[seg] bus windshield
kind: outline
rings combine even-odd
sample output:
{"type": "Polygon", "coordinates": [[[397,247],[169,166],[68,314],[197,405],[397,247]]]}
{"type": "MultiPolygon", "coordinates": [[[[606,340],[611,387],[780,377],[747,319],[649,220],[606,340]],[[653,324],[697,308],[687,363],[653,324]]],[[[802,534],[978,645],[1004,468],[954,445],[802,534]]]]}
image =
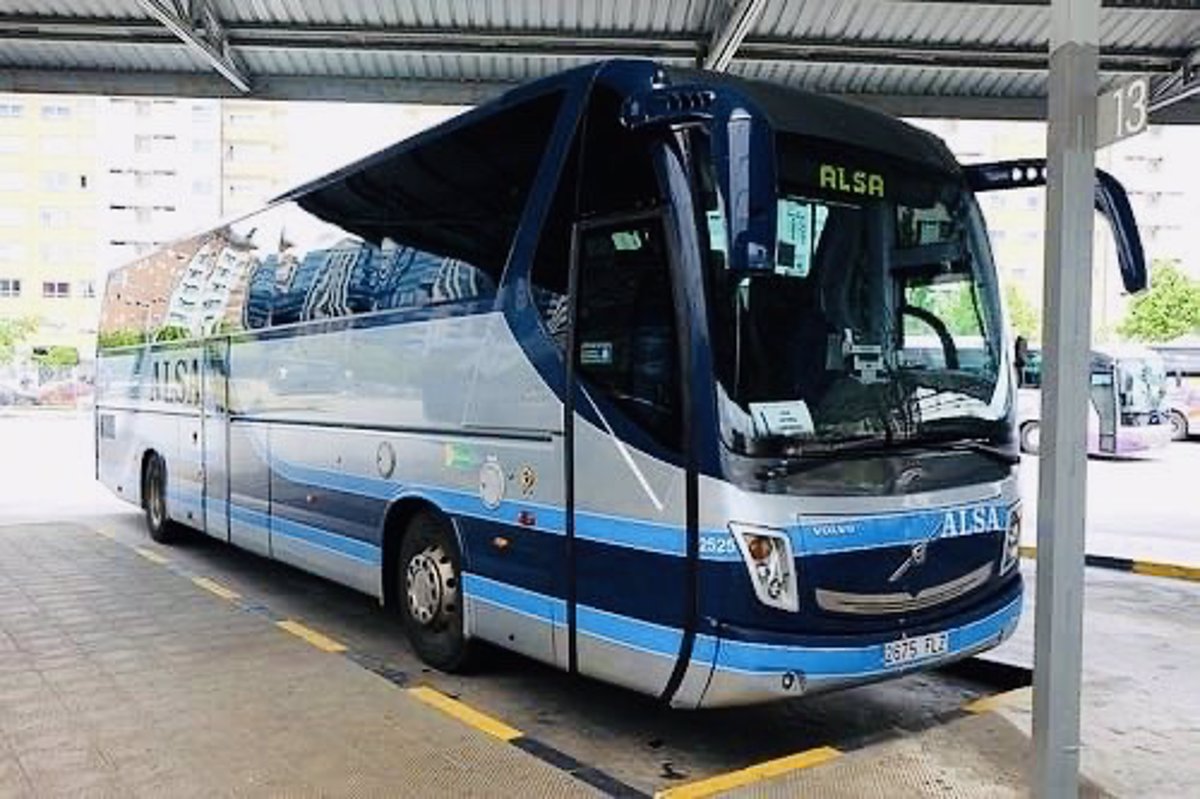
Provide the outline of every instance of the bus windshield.
{"type": "MultiPolygon", "coordinates": [[[[904,445],[968,438],[1007,441],[1010,398],[995,276],[982,218],[973,196],[956,175],[929,174],[899,161],[780,133],[776,240],[771,269],[737,272],[725,269],[720,257],[710,258],[713,337],[723,440],[736,454],[785,458],[842,451],[850,447],[904,445]]],[[[723,246],[719,211],[709,214],[709,241],[715,253],[723,246]]]]}

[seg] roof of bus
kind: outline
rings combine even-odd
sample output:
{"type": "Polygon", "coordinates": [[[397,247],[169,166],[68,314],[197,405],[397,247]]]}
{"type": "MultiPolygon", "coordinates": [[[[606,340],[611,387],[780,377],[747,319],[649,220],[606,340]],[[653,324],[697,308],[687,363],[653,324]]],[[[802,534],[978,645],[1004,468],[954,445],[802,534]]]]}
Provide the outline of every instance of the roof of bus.
{"type": "Polygon", "coordinates": [[[276,200],[291,200],[320,189],[358,171],[452,133],[463,126],[503,108],[546,92],[577,87],[594,80],[609,86],[629,85],[632,77],[645,76],[647,89],[651,75],[666,75],[672,83],[716,86],[741,94],[762,112],[776,130],[835,141],[905,159],[917,165],[947,172],[958,172],[957,162],[940,138],[899,119],[854,103],[776,84],[707,71],[666,68],[655,62],[643,59],[611,59],[586,65],[516,87],[495,99],[280,195],[276,200]]]}

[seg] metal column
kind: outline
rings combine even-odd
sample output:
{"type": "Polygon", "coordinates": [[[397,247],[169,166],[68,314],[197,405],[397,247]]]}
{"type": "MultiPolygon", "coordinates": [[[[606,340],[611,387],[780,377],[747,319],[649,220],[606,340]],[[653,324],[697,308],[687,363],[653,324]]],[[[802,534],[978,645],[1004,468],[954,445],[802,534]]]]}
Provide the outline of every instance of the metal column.
{"type": "Polygon", "coordinates": [[[1032,794],[1043,799],[1078,796],[1086,473],[1086,435],[1091,327],[1093,207],[1097,96],[1099,0],[1052,0],[1049,89],[1047,224],[1044,289],[1045,306],[1042,426],[1038,515],[1033,739],[1035,754],[1032,794]]]}

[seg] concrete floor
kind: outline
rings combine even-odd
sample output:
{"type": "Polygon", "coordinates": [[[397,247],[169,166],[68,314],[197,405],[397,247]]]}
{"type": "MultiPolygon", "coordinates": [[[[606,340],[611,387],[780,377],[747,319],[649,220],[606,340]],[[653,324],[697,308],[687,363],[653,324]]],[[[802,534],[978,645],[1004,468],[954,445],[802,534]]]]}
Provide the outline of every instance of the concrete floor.
{"type": "MultiPolygon", "coordinates": [[[[500,718],[550,746],[634,788],[647,793],[823,745],[855,748],[880,736],[936,728],[969,701],[996,688],[938,672],[764,708],[688,713],[667,711],[643,697],[557,672],[515,656],[496,652],[477,675],[456,678],[427,671],[411,653],[396,623],[368,597],[201,538],[168,550],[173,563],[215,579],[282,615],[298,618],[340,640],[374,664],[384,664],[401,682],[426,682],[500,718]]],[[[1193,722],[1200,690],[1192,668],[1200,641],[1200,585],[1092,570],[1088,570],[1088,662],[1085,675],[1085,766],[1118,795],[1187,796],[1200,777],[1187,754],[1200,750],[1200,729],[1193,722]]],[[[87,417],[0,418],[0,524],[70,520],[115,536],[112,546],[149,546],[138,510],[112,498],[92,481],[87,417]]],[[[998,652],[998,657],[1026,664],[1031,663],[1032,609],[1012,643],[998,652]]],[[[1200,444],[1191,444],[1152,482],[1177,480],[1181,472],[1199,473],[1200,444]]],[[[1175,501],[1162,512],[1176,514],[1171,537],[1195,525],[1196,511],[1175,501]]],[[[1129,464],[1094,462],[1091,469],[1115,469],[1129,464]]],[[[1092,520],[1105,518],[1108,511],[1103,505],[1089,514],[1092,520]]],[[[1019,711],[1011,719],[1021,726],[1019,711]]]]}
{"type": "Polygon", "coordinates": [[[321,650],[199,588],[155,562],[78,524],[0,525],[0,796],[227,796],[244,795],[511,796],[589,796],[598,792],[516,747],[456,721],[342,657],[321,650]]]}

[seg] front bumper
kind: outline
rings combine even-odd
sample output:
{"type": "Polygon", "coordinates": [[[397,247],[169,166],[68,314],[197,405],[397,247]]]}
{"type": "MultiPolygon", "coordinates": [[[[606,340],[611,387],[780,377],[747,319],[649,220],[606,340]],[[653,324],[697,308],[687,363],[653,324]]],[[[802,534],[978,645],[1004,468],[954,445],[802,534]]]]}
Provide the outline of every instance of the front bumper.
{"type": "Polygon", "coordinates": [[[998,599],[975,611],[941,624],[910,631],[909,637],[935,632],[948,632],[948,650],[937,656],[892,667],[883,665],[885,641],[873,636],[873,640],[857,644],[852,636],[827,645],[769,633],[759,636],[749,629],[727,630],[717,639],[713,669],[707,686],[697,707],[710,707],[743,705],[773,701],[888,679],[945,665],[994,647],[1009,637],[1018,625],[1022,606],[1022,584],[1018,579],[998,599]]]}

